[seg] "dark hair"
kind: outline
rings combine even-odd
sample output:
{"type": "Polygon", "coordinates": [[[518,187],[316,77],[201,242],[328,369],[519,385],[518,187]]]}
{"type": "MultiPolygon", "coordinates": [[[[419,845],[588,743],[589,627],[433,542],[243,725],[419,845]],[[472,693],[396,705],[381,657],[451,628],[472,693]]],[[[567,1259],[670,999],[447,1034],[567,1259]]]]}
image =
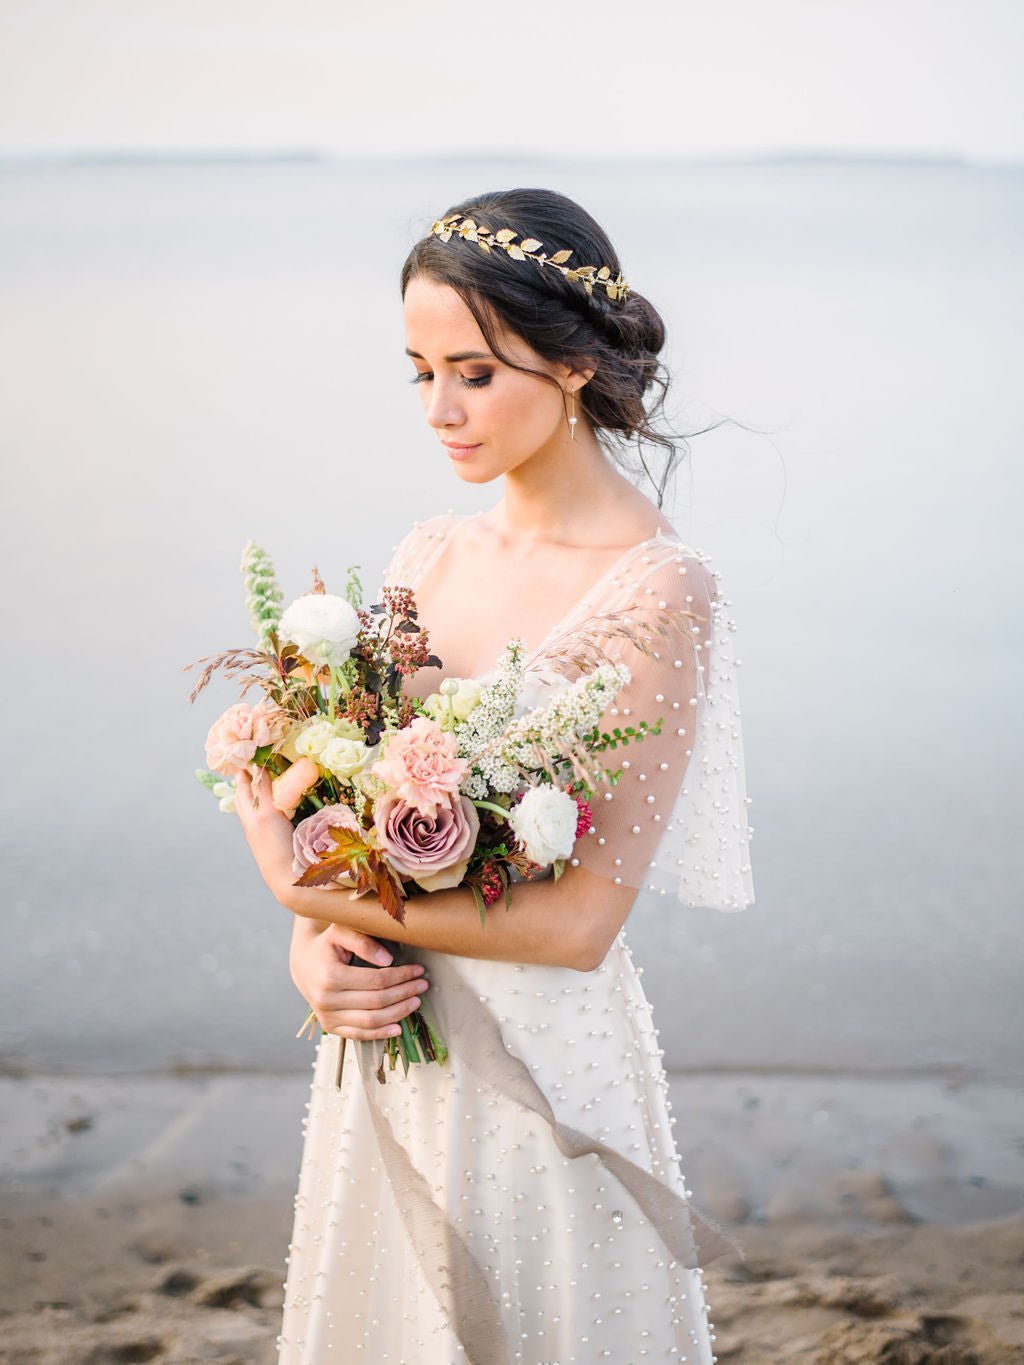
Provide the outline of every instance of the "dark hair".
{"type": "MultiPolygon", "coordinates": [[[[483,250],[476,242],[460,240],[457,232],[446,242],[430,233],[414,244],[401,270],[402,298],[411,279],[422,275],[452,287],[466,303],[494,355],[504,363],[556,385],[557,379],[502,354],[495,334],[496,324],[521,337],[542,358],[578,369],[594,368],[594,375],[575,396],[605,450],[629,473],[637,473],[623,457],[631,439],[636,438],[640,467],[654,485],[660,509],[668,479],[680,457],[675,436],[686,446],[683,435],[655,430],[651,420],[663,408],[671,377],[658,356],[666,341],[666,325],[653,305],[630,286],[626,299],[610,299],[599,285],[589,295],[581,281],[567,280],[558,269],[532,261],[515,261],[502,249],[483,250]],[[641,448],[644,440],[663,449],[667,458],[659,478],[652,474],[641,448]],[[644,397],[653,386],[659,392],[648,405],[644,397]]],[[[459,213],[494,232],[509,227],[522,239],[539,238],[548,257],[567,248],[573,253],[567,265],[608,266],[613,280],[620,270],[618,256],[606,233],[582,207],[561,193],[542,188],[520,188],[480,193],[440,214],[459,213]]]]}

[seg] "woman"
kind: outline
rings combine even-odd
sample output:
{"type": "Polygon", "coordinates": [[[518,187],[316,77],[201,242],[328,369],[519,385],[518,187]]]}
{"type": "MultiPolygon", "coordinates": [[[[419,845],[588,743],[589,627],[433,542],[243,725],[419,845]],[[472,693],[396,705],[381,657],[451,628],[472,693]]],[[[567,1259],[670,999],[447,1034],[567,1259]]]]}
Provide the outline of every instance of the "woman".
{"type": "Polygon", "coordinates": [[[633,631],[603,638],[607,657],[628,662],[632,675],[601,728],[661,722],[655,733],[615,754],[622,776],[594,802],[593,823],[561,877],[516,883],[508,911],[498,902],[482,925],[471,891],[452,889],[409,900],[402,926],[369,897],[293,885],[291,825],[240,776],[237,808],[265,881],[295,917],[290,970],[321,1024],[288,1271],[280,1360],[313,1365],[332,1359],[474,1365],[715,1360],[701,1265],[734,1243],[690,1205],[673,1140],[658,1038],[622,928],[640,888],[692,905],[739,910],[752,902],[738,701],[715,572],[680,540],[656,505],[609,458],[615,444],[634,436],[674,448],[652,428],[643,397],[658,378],[665,329],[654,308],[624,281],[611,241],[584,209],[554,191],[523,189],[480,195],[445,214],[413,248],[401,273],[406,339],[426,417],[458,478],[480,485],[503,479],[501,500],[475,516],[439,515],[416,525],[396,548],[384,582],[411,587],[442,668],[415,673],[409,690],[424,697],[445,677],[486,680],[510,636],[524,638],[529,659],[524,705],[535,705],[579,673],[579,649],[609,612],[633,631]],[[425,1064],[377,1085],[370,1048],[360,1047],[339,1094],[334,1084],[340,1039],[384,1039],[424,999],[451,1051],[446,1065],[425,1064]],[[393,943],[398,960],[383,969],[352,966],[352,957],[384,962],[381,939],[393,943]]]}

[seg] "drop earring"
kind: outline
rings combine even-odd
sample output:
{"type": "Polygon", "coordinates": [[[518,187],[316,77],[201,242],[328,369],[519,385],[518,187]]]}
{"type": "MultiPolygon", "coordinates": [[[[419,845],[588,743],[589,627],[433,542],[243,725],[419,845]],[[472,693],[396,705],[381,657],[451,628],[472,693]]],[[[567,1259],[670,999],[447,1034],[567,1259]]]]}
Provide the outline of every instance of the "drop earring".
{"type": "Polygon", "coordinates": [[[575,427],[577,423],[577,418],[575,412],[575,395],[574,391],[570,391],[570,396],[572,404],[572,412],[568,419],[571,440],[575,438],[575,427]]]}

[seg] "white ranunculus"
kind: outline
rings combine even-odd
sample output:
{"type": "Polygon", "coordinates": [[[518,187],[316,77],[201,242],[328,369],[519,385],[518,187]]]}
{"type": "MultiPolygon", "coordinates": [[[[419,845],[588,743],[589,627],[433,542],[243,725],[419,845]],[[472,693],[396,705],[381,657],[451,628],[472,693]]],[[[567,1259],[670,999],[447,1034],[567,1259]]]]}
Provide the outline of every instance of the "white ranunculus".
{"type": "Polygon", "coordinates": [[[578,818],[578,807],[572,797],[560,789],[547,785],[529,788],[520,801],[510,811],[509,824],[530,860],[545,866],[559,859],[568,858],[574,845],[578,818]]]}
{"type": "Polygon", "coordinates": [[[320,666],[330,662],[340,665],[347,659],[358,638],[360,624],[357,612],[346,599],[337,595],[324,593],[308,593],[299,597],[282,614],[278,628],[280,637],[297,645],[303,656],[313,664],[320,666]]]}

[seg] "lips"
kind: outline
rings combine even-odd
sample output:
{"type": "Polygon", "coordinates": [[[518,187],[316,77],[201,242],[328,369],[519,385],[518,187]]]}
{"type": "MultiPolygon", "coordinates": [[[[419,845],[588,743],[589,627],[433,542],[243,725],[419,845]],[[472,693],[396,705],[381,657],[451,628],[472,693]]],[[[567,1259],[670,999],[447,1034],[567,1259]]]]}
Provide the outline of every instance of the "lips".
{"type": "Polygon", "coordinates": [[[450,450],[459,451],[474,449],[478,443],[469,444],[445,442],[441,442],[450,450]]]}

